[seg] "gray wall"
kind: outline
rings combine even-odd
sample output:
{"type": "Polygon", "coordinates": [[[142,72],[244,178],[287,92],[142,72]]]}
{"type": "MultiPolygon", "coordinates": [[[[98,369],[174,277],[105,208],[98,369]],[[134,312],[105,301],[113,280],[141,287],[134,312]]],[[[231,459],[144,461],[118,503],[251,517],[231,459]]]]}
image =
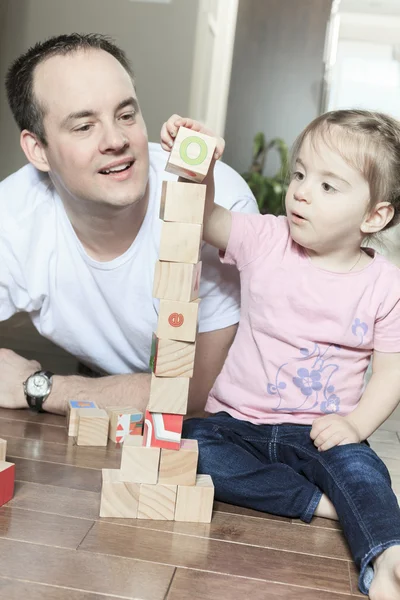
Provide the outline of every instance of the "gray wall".
{"type": "MultiPolygon", "coordinates": [[[[323,69],[323,53],[326,29],[331,9],[331,0],[240,0],[233,60],[232,75],[227,114],[225,160],[240,172],[247,170],[251,163],[252,141],[257,131],[263,131],[268,139],[278,136],[283,138],[290,145],[306,124],[319,114],[323,69]]],[[[267,173],[277,167],[274,155],[267,165],[267,173]]]]}
{"type": "Polygon", "coordinates": [[[158,140],[161,123],[174,112],[186,115],[188,111],[198,5],[198,0],[172,0],[171,4],[136,2],[125,0],[0,0],[0,76],[1,84],[0,107],[0,180],[26,162],[19,148],[19,133],[14,123],[6,102],[3,83],[6,70],[10,62],[35,42],[57,34],[72,32],[96,32],[110,34],[127,53],[133,64],[136,77],[139,98],[148,128],[150,141],[158,140]]]}

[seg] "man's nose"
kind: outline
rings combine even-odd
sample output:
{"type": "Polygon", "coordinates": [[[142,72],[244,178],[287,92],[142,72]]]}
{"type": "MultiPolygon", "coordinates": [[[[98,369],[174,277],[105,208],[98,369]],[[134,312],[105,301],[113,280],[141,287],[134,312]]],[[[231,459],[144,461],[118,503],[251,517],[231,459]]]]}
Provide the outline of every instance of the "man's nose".
{"type": "Polygon", "coordinates": [[[102,139],[100,143],[100,151],[104,153],[119,152],[125,149],[129,144],[128,139],[123,130],[119,127],[115,125],[105,127],[103,134],[102,139]]]}

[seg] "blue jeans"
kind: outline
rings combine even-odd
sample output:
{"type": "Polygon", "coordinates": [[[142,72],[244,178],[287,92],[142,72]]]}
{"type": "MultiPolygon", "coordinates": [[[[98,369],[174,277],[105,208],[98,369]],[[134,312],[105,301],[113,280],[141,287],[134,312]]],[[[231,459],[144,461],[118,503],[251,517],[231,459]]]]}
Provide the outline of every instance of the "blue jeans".
{"type": "Polygon", "coordinates": [[[235,419],[223,411],[205,419],[190,419],[184,422],[183,437],[197,439],[199,444],[199,473],[211,474],[215,487],[215,496],[217,500],[291,518],[299,518],[309,523],[324,492],[334,505],[355,562],[360,570],[359,589],[366,595],[373,577],[372,560],[390,546],[400,545],[400,511],[396,497],[392,490],[388,469],[366,442],[339,446],[323,452],[318,452],[310,437],[310,426],[290,424],[270,425],[257,425],[235,419]]]}

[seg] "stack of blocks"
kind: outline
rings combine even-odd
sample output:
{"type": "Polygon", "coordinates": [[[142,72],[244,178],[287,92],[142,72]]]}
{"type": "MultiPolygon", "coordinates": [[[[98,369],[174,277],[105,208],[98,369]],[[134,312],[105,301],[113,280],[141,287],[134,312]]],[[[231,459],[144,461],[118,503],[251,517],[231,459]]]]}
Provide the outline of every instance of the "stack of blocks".
{"type": "Polygon", "coordinates": [[[15,471],[15,467],[14,463],[8,462],[6,460],[7,443],[6,440],[0,438],[0,507],[9,502],[12,498],[14,493],[15,471]]]}
{"type": "Polygon", "coordinates": [[[183,414],[186,415],[190,379],[193,375],[197,329],[201,267],[200,255],[206,188],[201,182],[207,174],[216,145],[214,138],[180,127],[165,170],[177,174],[196,183],[163,181],[160,216],[163,222],[162,227],[159,258],[155,268],[153,295],[160,300],[157,331],[153,336],[150,366],[152,375],[149,403],[145,415],[143,436],[126,438],[123,448],[120,470],[103,469],[103,482],[100,512],[101,517],[118,517],[200,522],[209,523],[211,519],[214,494],[213,482],[209,475],[197,475],[198,441],[182,439],[183,414]]]}

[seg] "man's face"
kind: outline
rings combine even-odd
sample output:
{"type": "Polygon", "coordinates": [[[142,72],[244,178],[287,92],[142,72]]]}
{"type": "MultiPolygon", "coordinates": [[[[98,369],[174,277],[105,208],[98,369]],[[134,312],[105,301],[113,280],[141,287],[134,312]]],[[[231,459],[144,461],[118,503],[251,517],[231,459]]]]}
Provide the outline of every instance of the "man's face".
{"type": "Polygon", "coordinates": [[[37,67],[34,78],[34,93],[45,110],[44,125],[48,146],[44,149],[51,177],[62,198],[80,204],[82,209],[89,211],[93,203],[117,207],[128,206],[140,200],[145,194],[148,179],[149,165],[147,133],[130,76],[114,57],[102,50],[77,51],[65,56],[53,56],[37,67]]]}

